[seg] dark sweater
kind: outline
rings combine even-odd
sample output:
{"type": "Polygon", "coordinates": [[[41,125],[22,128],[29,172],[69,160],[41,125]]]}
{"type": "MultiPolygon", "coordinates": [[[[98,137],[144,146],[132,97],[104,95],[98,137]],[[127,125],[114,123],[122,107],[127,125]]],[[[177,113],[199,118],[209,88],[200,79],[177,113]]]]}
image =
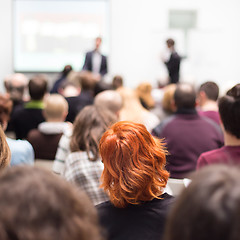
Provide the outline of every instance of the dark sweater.
{"type": "Polygon", "coordinates": [[[156,240],[161,240],[167,215],[170,207],[174,200],[173,197],[165,193],[160,197],[163,199],[153,199],[152,201],[146,202],[140,205],[129,205],[125,208],[117,208],[112,205],[110,201],[105,202],[96,206],[97,208],[100,219],[100,223],[105,231],[106,236],[103,236],[108,240],[149,240],[147,239],[156,240]]]}

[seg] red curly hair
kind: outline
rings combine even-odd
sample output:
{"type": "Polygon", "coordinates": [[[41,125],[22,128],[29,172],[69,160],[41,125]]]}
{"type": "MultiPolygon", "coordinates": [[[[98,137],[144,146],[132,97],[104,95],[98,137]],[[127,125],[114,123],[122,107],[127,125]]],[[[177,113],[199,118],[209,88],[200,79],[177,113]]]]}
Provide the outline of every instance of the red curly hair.
{"type": "Polygon", "coordinates": [[[169,177],[169,173],[165,169],[167,151],[165,148],[163,143],[159,139],[155,138],[149,133],[144,125],[126,121],[122,121],[114,124],[110,129],[105,132],[100,141],[99,149],[104,165],[104,169],[101,177],[102,181],[101,187],[110,194],[110,199],[114,206],[121,208],[125,207],[129,204],[137,204],[157,198],[161,195],[169,177]]]}

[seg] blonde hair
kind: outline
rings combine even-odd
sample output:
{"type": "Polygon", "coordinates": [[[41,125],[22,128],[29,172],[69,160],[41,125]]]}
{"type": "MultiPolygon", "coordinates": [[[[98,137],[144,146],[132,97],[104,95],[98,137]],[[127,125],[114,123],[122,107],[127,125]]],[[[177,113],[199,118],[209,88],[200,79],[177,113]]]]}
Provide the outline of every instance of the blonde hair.
{"type": "Polygon", "coordinates": [[[154,99],[153,98],[151,94],[152,89],[152,85],[151,84],[147,82],[142,82],[144,83],[139,84],[136,90],[138,96],[146,105],[147,109],[150,109],[154,107],[155,105],[154,99]]]}
{"type": "Polygon", "coordinates": [[[176,84],[169,84],[171,85],[167,85],[164,89],[164,93],[162,103],[163,110],[168,113],[173,113],[174,111],[172,103],[174,98],[174,94],[176,89],[176,84]]]}
{"type": "Polygon", "coordinates": [[[68,104],[64,97],[59,94],[51,94],[45,99],[44,103],[45,105],[44,110],[45,116],[48,120],[50,118],[54,119],[58,119],[62,118],[62,117],[64,113],[67,113],[68,109],[68,104]]]}

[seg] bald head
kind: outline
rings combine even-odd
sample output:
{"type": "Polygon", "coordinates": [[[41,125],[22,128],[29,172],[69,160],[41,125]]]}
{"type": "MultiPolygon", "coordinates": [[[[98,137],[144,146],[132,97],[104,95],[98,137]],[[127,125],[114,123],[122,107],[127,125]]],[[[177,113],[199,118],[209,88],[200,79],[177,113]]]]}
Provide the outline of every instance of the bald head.
{"type": "Polygon", "coordinates": [[[181,109],[191,109],[195,108],[196,102],[196,93],[192,85],[191,85],[187,83],[180,83],[179,85],[178,83],[176,90],[174,94],[174,98],[175,104],[178,110],[181,109]]]}
{"type": "Polygon", "coordinates": [[[102,92],[98,94],[97,94],[94,100],[94,104],[95,106],[105,108],[109,110],[115,114],[118,114],[123,105],[122,97],[121,97],[119,93],[113,90],[107,90],[102,92]]]}

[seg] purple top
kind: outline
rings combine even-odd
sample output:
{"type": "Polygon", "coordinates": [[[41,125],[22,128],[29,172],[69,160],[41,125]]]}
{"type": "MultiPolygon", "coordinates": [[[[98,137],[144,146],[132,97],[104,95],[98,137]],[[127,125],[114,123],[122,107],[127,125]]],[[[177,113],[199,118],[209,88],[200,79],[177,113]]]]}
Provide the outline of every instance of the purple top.
{"type": "Polygon", "coordinates": [[[200,155],[200,156],[197,162],[197,169],[199,169],[206,165],[220,163],[228,164],[232,164],[237,165],[235,164],[240,164],[240,146],[224,146],[221,148],[206,152],[200,155]]]}
{"type": "Polygon", "coordinates": [[[198,159],[201,153],[215,149],[223,146],[223,136],[221,132],[220,127],[214,122],[193,112],[189,114],[176,114],[169,118],[164,121],[154,129],[152,133],[156,136],[160,138],[164,138],[167,144],[167,148],[169,152],[169,155],[167,155],[167,163],[166,167],[169,172],[170,170],[170,178],[180,178],[188,177],[189,173],[196,170],[197,159],[198,159]]]}
{"type": "Polygon", "coordinates": [[[220,124],[220,119],[219,112],[217,111],[198,111],[199,115],[202,116],[206,117],[212,120],[218,124],[219,126],[220,124]]]}

